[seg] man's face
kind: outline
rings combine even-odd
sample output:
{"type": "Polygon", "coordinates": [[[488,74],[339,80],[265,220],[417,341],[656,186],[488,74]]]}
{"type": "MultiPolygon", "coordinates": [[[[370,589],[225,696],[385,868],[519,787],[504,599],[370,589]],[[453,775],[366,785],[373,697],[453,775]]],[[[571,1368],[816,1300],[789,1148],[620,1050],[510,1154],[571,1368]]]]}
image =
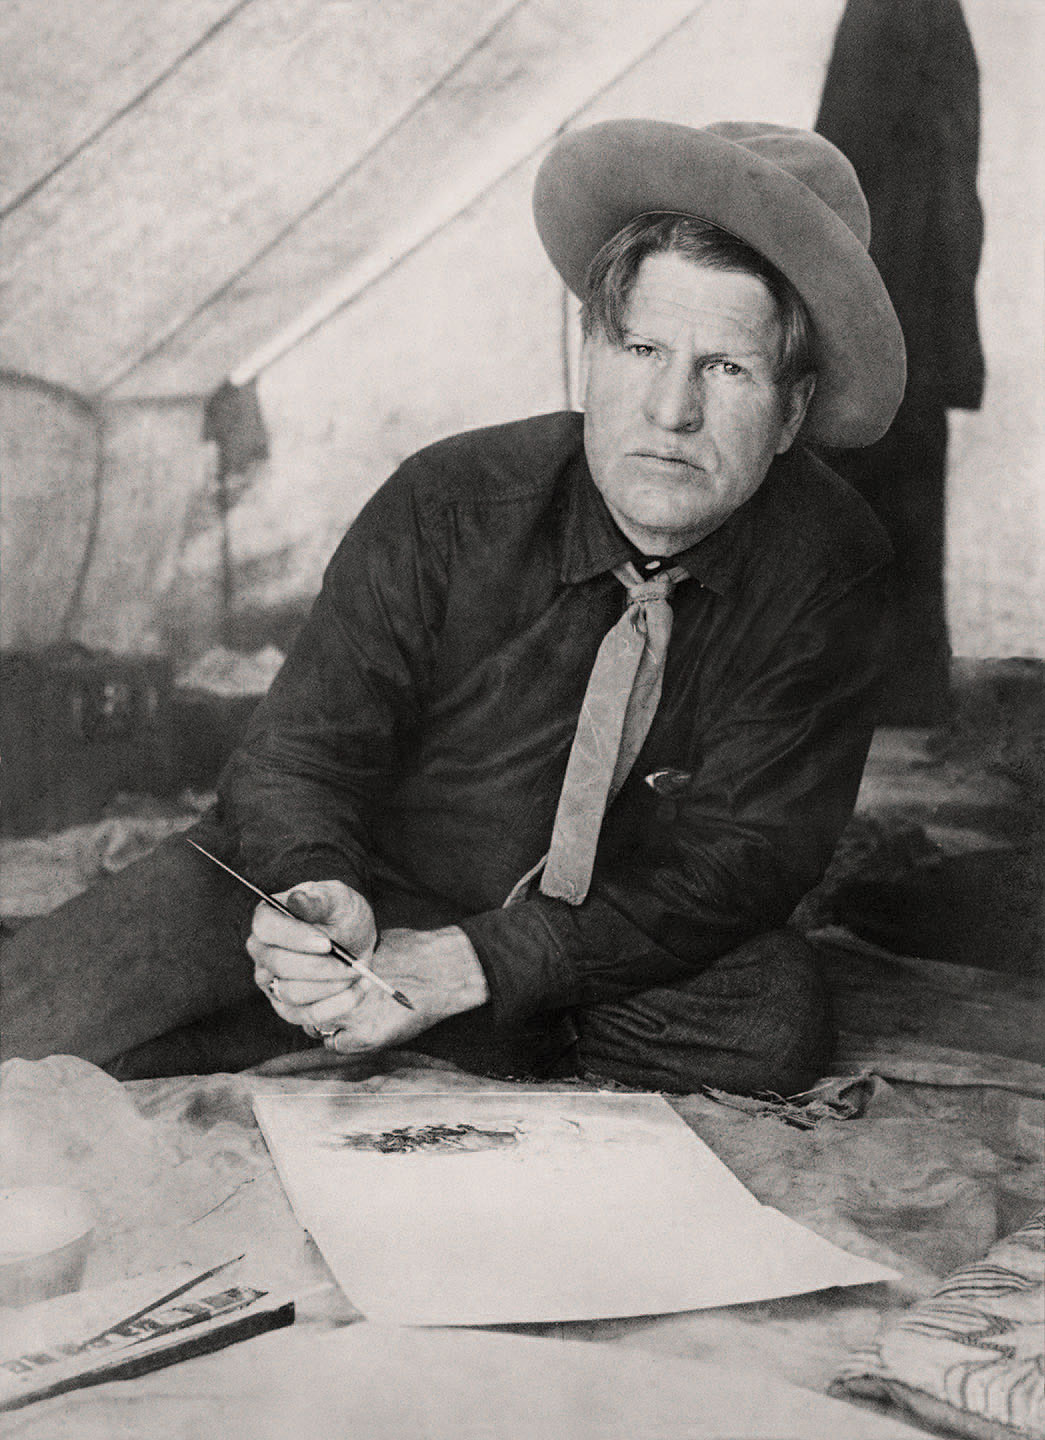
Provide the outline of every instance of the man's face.
{"type": "Polygon", "coordinates": [[[596,332],[585,342],[585,449],[592,476],[618,526],[643,552],[654,554],[675,554],[714,530],[760,486],[775,455],[788,449],[802,421],[812,383],[786,395],[775,382],[782,336],[775,302],[762,280],[746,274],[707,269],[669,251],[643,259],[626,307],[623,341],[619,345],[596,332]]]}

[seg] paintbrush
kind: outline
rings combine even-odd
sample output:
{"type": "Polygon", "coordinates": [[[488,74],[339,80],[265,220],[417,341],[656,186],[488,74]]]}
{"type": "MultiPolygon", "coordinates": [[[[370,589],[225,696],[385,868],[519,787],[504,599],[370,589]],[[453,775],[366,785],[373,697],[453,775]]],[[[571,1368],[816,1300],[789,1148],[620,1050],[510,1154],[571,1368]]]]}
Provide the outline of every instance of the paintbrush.
{"type": "Polygon", "coordinates": [[[186,835],[187,842],[255,894],[263,901],[280,913],[301,923],[308,924],[328,941],[330,953],[371,981],[405,1008],[415,1010],[413,1004],[403,992],[391,986],[349,951],[328,936],[318,927],[296,915],[291,909],[273,896],[251,882],[238,872],[186,835]]]}
{"type": "Polygon", "coordinates": [[[97,1334],[79,1343],[78,1348],[85,1349],[102,1339],[110,1333],[134,1322],[173,1300],[244,1258],[246,1251],[238,1256],[205,1270],[195,1273],[188,1279],[131,1314],[109,1325],[97,1334]]]}

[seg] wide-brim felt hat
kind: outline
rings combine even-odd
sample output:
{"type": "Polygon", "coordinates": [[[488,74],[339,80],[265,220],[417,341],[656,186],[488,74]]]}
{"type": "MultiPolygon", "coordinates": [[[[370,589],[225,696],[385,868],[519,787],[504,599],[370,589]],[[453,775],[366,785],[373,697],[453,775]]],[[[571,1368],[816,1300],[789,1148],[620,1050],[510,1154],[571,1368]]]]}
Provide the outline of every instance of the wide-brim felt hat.
{"type": "Polygon", "coordinates": [[[537,230],[550,259],[571,291],[583,297],[588,266],[602,245],[633,218],[653,212],[670,212],[702,218],[748,243],[791,281],[809,310],[814,325],[817,384],[803,427],[804,435],[827,446],[844,448],[868,445],[885,434],[899,406],[906,381],[905,347],[899,321],[879,272],[868,254],[871,218],[853,166],[835,146],[814,132],[766,123],[724,122],[700,128],[644,119],[622,119],[564,133],[544,159],[537,174],[533,202],[537,230]]]}

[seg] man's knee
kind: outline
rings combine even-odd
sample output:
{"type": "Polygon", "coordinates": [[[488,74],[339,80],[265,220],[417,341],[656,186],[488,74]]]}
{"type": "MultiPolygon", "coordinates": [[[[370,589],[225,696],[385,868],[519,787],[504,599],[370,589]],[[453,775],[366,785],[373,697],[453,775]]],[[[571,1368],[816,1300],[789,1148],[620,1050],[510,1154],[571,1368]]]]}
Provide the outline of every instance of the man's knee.
{"type": "Polygon", "coordinates": [[[2,1055],[35,1058],[56,1052],[76,1054],[100,1064],[171,1029],[247,999],[252,991],[252,968],[241,941],[252,897],[196,853],[178,836],[164,842],[148,856],[118,874],[104,878],[79,897],[18,930],[3,946],[5,1009],[2,1055]]]}
{"type": "Polygon", "coordinates": [[[689,1094],[707,1085],[737,1093],[798,1094],[823,1073],[830,1060],[833,1036],[828,999],[814,949],[799,935],[783,929],[754,938],[687,981],[646,991],[615,1004],[596,1007],[577,1014],[579,1072],[615,1079],[631,1085],[689,1094]]]}

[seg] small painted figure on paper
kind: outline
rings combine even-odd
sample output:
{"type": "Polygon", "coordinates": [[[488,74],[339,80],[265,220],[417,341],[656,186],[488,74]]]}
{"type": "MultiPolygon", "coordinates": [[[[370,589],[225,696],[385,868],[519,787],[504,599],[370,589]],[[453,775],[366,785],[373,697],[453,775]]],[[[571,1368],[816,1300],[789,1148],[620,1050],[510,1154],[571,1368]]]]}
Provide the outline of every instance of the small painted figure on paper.
{"type": "Polygon", "coordinates": [[[388,1154],[435,1153],[441,1154],[474,1152],[518,1145],[519,1137],[517,1129],[493,1129],[465,1123],[448,1124],[408,1125],[381,1132],[347,1132],[332,1136],[326,1143],[331,1147],[388,1154]]]}

